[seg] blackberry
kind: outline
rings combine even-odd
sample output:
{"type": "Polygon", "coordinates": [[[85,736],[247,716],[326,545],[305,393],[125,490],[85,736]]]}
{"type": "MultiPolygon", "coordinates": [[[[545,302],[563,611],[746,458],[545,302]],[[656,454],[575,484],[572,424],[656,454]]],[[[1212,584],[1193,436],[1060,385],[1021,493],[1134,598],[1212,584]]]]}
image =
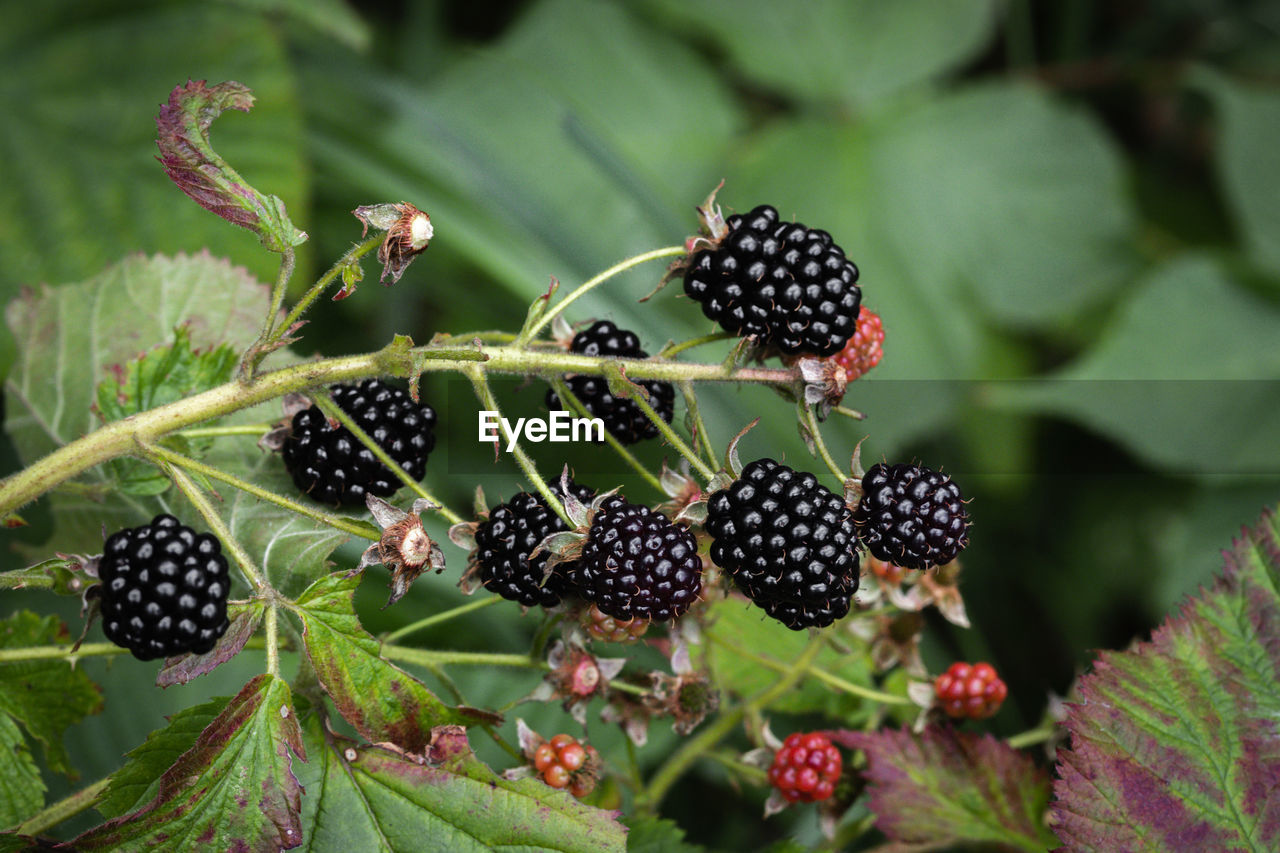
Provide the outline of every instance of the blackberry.
{"type": "MultiPolygon", "coordinates": [[[[319,407],[312,406],[294,415],[290,434],[283,446],[283,461],[297,488],[322,504],[365,506],[366,493],[388,498],[401,486],[400,480],[344,426],[332,427],[319,407]]],[[[394,460],[416,481],[424,477],[426,460],[435,443],[434,430],[437,415],[429,405],[414,403],[405,391],[387,385],[377,379],[366,379],[357,385],[343,384],[334,386],[331,391],[334,402],[345,412],[394,460]]]]}
{"type": "MultiPolygon", "coordinates": [[[[504,598],[528,606],[554,607],[569,590],[565,574],[572,564],[561,564],[544,580],[544,570],[550,554],[545,552],[530,560],[529,555],[544,538],[552,533],[569,529],[564,522],[539,495],[522,492],[491,511],[487,520],[478,525],[475,532],[476,549],[472,559],[478,567],[478,575],[484,587],[504,598]]],[[[590,503],[595,494],[588,487],[570,484],[575,496],[584,503],[590,503]]],[[[556,498],[564,498],[560,483],[551,486],[556,498]]]]}
{"type": "Polygon", "coordinates": [[[190,652],[201,654],[210,651],[229,626],[226,610],[229,587],[228,567],[218,540],[209,533],[198,534],[171,515],[161,514],[145,525],[116,532],[106,539],[99,569],[104,634],[112,642],[131,651],[136,658],[143,661],[190,652]]]}
{"type": "Polygon", "coordinates": [[[755,339],[760,345],[772,345],[786,355],[808,354],[824,357],[838,354],[855,332],[860,308],[859,271],[826,231],[780,221],[776,208],[762,204],[746,215],[732,215],[726,220],[727,232],[714,247],[694,252],[689,258],[684,280],[685,293],[700,303],[704,314],[731,333],[755,339]]]}
{"type": "Polygon", "coordinates": [[[619,498],[601,507],[591,524],[580,560],[569,575],[578,593],[605,615],[624,620],[637,619],[667,621],[682,615],[698,597],[701,590],[701,563],[695,537],[686,527],[674,524],[665,516],[645,506],[630,504],[619,498]]]}
{"type": "Polygon", "coordinates": [[[758,606],[793,630],[828,625],[849,613],[851,599],[859,585],[859,562],[853,518],[842,498],[820,485],[813,474],[798,472],[767,457],[748,464],[733,485],[710,496],[705,530],[713,537],[710,552],[713,562],[730,573],[736,585],[758,606]]]}
{"type": "MultiPolygon", "coordinates": [[[[627,445],[658,436],[658,429],[632,400],[615,397],[610,390],[606,379],[601,376],[579,375],[567,378],[568,389],[582,402],[590,416],[602,419],[605,429],[622,443],[627,445]]],[[[642,359],[649,356],[639,345],[639,338],[632,332],[620,329],[610,321],[602,320],[575,334],[570,347],[572,352],[585,355],[642,359]]],[[[638,380],[634,383],[648,391],[648,403],[665,422],[671,422],[674,412],[674,387],[669,383],[653,380],[638,380]]],[[[546,401],[550,410],[566,409],[554,390],[548,390],[546,401]]]]}
{"type": "Polygon", "coordinates": [[[862,482],[863,494],[854,516],[861,541],[872,554],[882,560],[910,569],[922,569],[951,562],[968,543],[968,518],[959,487],[947,476],[923,466],[900,464],[891,466],[876,464],[866,472],[862,482]]]}

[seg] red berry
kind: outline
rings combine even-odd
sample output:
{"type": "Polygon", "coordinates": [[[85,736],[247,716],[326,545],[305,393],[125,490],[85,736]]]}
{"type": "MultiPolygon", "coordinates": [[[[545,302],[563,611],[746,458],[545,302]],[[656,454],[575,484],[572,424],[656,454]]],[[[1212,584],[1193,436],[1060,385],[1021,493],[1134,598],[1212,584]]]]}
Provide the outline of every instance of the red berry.
{"type": "Polygon", "coordinates": [[[983,662],[971,665],[963,662],[955,662],[935,680],[935,693],[939,705],[947,715],[956,718],[982,719],[995,714],[1007,696],[1007,687],[990,664],[983,662]]]}
{"type": "Polygon", "coordinates": [[[874,575],[889,586],[896,586],[902,582],[906,570],[902,567],[879,559],[871,555],[867,555],[864,559],[874,575]]]}
{"type": "Polygon", "coordinates": [[[549,742],[552,748],[558,752],[563,748],[569,744],[576,743],[576,739],[571,735],[562,733],[553,736],[549,742]]]}
{"type": "Polygon", "coordinates": [[[559,752],[559,763],[571,771],[577,771],[584,765],[587,759],[587,752],[579,743],[573,743],[563,747],[559,752]]]}
{"type": "Polygon", "coordinates": [[[553,764],[543,771],[543,776],[545,783],[554,788],[564,788],[568,786],[571,775],[569,770],[560,764],[553,764]]]}
{"type": "Polygon", "coordinates": [[[817,802],[831,797],[842,770],[842,759],[838,750],[824,734],[816,733],[795,733],[787,737],[783,745],[776,753],[768,774],[771,783],[788,802],[817,802]]]}
{"type": "Polygon", "coordinates": [[[543,743],[536,748],[533,758],[534,766],[538,771],[543,772],[549,767],[556,763],[556,750],[548,743],[543,743]]]}
{"type": "Polygon", "coordinates": [[[847,376],[847,381],[851,382],[865,374],[879,363],[883,355],[882,345],[885,337],[882,321],[878,315],[863,306],[859,314],[855,333],[840,352],[832,356],[832,360],[844,368],[847,376]]]}

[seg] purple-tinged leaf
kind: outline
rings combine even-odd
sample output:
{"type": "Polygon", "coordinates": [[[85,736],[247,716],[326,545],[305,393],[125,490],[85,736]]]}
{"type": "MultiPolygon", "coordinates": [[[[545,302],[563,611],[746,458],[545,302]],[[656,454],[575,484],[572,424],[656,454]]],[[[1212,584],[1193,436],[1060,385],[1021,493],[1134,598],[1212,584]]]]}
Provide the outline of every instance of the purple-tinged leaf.
{"type": "Polygon", "coordinates": [[[1035,766],[1030,757],[987,734],[978,735],[944,727],[930,727],[918,736],[905,729],[853,733],[842,740],[866,752],[869,807],[876,816],[876,826],[900,849],[944,849],[960,843],[983,843],[1000,850],[1043,851],[1057,845],[1043,820],[1051,789],[1047,774],[1035,766]]]}
{"type": "Polygon", "coordinates": [[[182,191],[203,207],[232,223],[256,232],[264,246],[272,251],[282,252],[305,241],[308,236],[296,228],[288,218],[283,201],[275,196],[264,196],[251,186],[213,150],[209,137],[210,124],[226,109],[249,111],[254,99],[248,88],[232,80],[210,87],[202,80],[175,87],[157,117],[159,159],[169,176],[182,191]]]}
{"type": "Polygon", "coordinates": [[[306,758],[288,684],[276,677],[266,673],[253,679],[200,734],[194,743],[161,777],[156,796],[138,810],[98,826],[70,842],[75,849],[85,851],[153,848],[258,851],[265,853],[296,847],[302,842],[300,811],[302,789],[292,770],[292,757],[306,758]]]}
{"type": "Polygon", "coordinates": [[[373,742],[388,741],[409,752],[421,752],[427,747],[433,726],[501,721],[498,716],[474,709],[446,706],[421,682],[381,657],[379,642],[363,629],[353,608],[353,597],[361,577],[338,572],[317,580],[297,599],[298,613],[303,623],[305,649],[321,685],[341,715],[362,735],[373,742]]]}
{"type": "Polygon", "coordinates": [[[253,601],[233,616],[227,630],[210,651],[203,654],[186,654],[168,658],[157,676],[156,685],[162,688],[186,683],[213,670],[239,653],[256,630],[262,618],[264,607],[262,601],[253,601]]]}
{"type": "Polygon", "coordinates": [[[423,755],[411,755],[379,746],[364,746],[328,733],[314,717],[303,723],[307,749],[313,760],[300,771],[307,794],[303,801],[307,850],[394,851],[448,850],[452,853],[477,853],[495,850],[552,851],[563,853],[622,853],[626,848],[626,829],[616,821],[614,813],[584,805],[562,790],[552,789],[538,778],[505,779],[478,760],[471,750],[464,730],[454,725],[436,729],[423,755]]]}
{"type": "Polygon", "coordinates": [[[1128,651],[1103,653],[1077,687],[1078,702],[1069,704],[1066,725],[1071,737],[1071,750],[1060,752],[1053,810],[1058,836],[1070,850],[1272,850],[1280,848],[1280,526],[1276,512],[1268,511],[1255,529],[1246,530],[1227,553],[1224,570],[1211,589],[1188,601],[1145,642],[1128,651]]]}

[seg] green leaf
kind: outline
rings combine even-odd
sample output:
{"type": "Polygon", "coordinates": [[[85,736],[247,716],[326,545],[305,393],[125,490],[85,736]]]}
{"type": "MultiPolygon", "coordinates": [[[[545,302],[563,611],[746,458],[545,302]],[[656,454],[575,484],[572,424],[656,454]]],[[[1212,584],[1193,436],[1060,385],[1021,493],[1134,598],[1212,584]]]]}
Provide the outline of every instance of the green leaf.
{"type": "MultiPolygon", "coordinates": [[[[155,113],[169,91],[196,72],[214,81],[234,77],[250,82],[261,101],[251,117],[225,115],[218,127],[218,151],[251,179],[260,178],[298,214],[308,207],[308,172],[301,139],[302,121],[295,80],[275,22],[218,4],[179,2],[140,5],[130,0],[98,0],[90,5],[64,0],[40,4],[0,0],[0,102],[5,108],[7,130],[0,147],[0,263],[6,272],[4,287],[83,279],[132,251],[177,253],[207,248],[263,276],[274,276],[278,261],[251,238],[181,199],[157,162],[155,113]]],[[[154,335],[143,341],[143,348],[162,338],[154,335]]],[[[0,299],[7,301],[14,293],[6,289],[0,299]]]]}
{"type": "Polygon", "coordinates": [[[381,657],[379,642],[363,630],[353,608],[353,596],[362,576],[338,572],[317,580],[297,600],[297,613],[303,621],[305,650],[319,680],[340,714],[371,742],[389,741],[410,752],[421,752],[427,747],[432,727],[448,724],[466,725],[494,721],[494,716],[468,708],[451,708],[440,701],[421,682],[381,657]]]}
{"type": "Polygon", "coordinates": [[[840,100],[863,108],[898,93],[903,89],[929,81],[962,64],[989,42],[996,21],[995,4],[989,0],[901,0],[889,4],[876,0],[814,0],[788,5],[783,12],[772,0],[649,0],[648,4],[671,18],[682,30],[700,35],[723,47],[736,70],[744,76],[789,95],[812,100],[840,100]]]}
{"type": "Polygon", "coordinates": [[[850,744],[866,751],[869,808],[876,816],[876,825],[893,843],[916,850],[949,848],[958,843],[987,843],[1003,850],[1043,851],[1058,845],[1043,821],[1049,797],[1049,777],[1027,756],[988,734],[978,735],[945,727],[930,727],[918,736],[905,729],[850,733],[850,744]]]}
{"type": "Polygon", "coordinates": [[[1280,515],[1269,509],[1255,528],[1245,530],[1226,554],[1225,569],[1212,588],[1189,600],[1154,632],[1151,639],[1128,651],[1103,653],[1077,685],[1078,702],[1067,706],[1071,750],[1060,751],[1053,809],[1058,835],[1069,848],[1146,850],[1187,849],[1219,850],[1276,849],[1280,844],[1280,813],[1273,794],[1280,776],[1280,610],[1280,515]]]}
{"type": "Polygon", "coordinates": [[[37,812],[43,807],[46,788],[20,730],[12,718],[6,714],[0,714],[0,827],[11,827],[37,812]]]}
{"type": "Polygon", "coordinates": [[[1147,276],[1089,353],[1045,382],[1003,384],[989,388],[988,400],[997,405],[1067,415],[1118,441],[1143,458],[1179,474],[1194,473],[1217,478],[1225,474],[1244,476],[1280,469],[1280,447],[1273,438],[1280,433],[1280,366],[1280,309],[1239,286],[1220,264],[1206,256],[1187,255],[1175,259],[1147,276]]]}
{"type": "Polygon", "coordinates": [[[1218,174],[1245,247],[1257,264],[1273,273],[1280,273],[1280,147],[1276,143],[1280,130],[1280,93],[1273,87],[1253,86],[1235,81],[1208,68],[1199,68],[1192,76],[1193,83],[1207,93],[1216,106],[1219,124],[1219,134],[1214,152],[1218,174]]]}
{"type": "Polygon", "coordinates": [[[194,743],[161,777],[155,797],[135,812],[114,819],[74,839],[73,847],[83,850],[137,849],[158,846],[253,851],[275,851],[296,846],[302,839],[299,815],[302,789],[292,771],[292,754],[306,761],[301,735],[286,682],[265,673],[253,679],[200,734],[194,743]]]}
{"type": "Polygon", "coordinates": [[[626,849],[628,853],[702,853],[706,848],[685,841],[685,832],[673,821],[654,817],[637,816],[628,818],[624,822],[628,828],[626,849]]]}
{"type": "Polygon", "coordinates": [[[141,807],[155,798],[163,775],[184,753],[191,749],[200,735],[225,708],[230,700],[226,697],[219,697],[178,712],[168,718],[168,725],[149,734],[145,742],[128,753],[126,764],[110,777],[109,785],[95,804],[98,811],[108,818],[115,818],[141,807]]]}
{"type": "MultiPolygon", "coordinates": [[[[706,659],[717,686],[743,696],[753,695],[774,684],[789,665],[801,655],[810,640],[807,632],[791,630],[740,598],[732,597],[714,603],[710,608],[706,659]],[[774,663],[774,667],[763,665],[760,658],[774,663]]],[[[841,719],[848,725],[856,725],[868,715],[863,700],[831,687],[809,676],[770,705],[772,711],[801,714],[819,712],[841,719]]],[[[875,689],[869,656],[863,652],[842,653],[829,646],[819,653],[814,665],[850,682],[875,689]]]]}
{"type": "MultiPolygon", "coordinates": [[[[123,366],[112,365],[112,374],[100,382],[96,391],[96,408],[105,422],[115,421],[207,390],[230,380],[238,362],[238,352],[223,343],[203,351],[191,348],[189,325],[180,325],[174,329],[172,342],[157,346],[123,366]]],[[[154,465],[133,459],[118,459],[111,462],[109,467],[118,487],[129,494],[146,495],[159,494],[168,488],[171,481],[154,465]]],[[[175,450],[199,457],[212,444],[211,440],[193,441],[176,438],[171,440],[175,450]]]]}
{"type": "MultiPolygon", "coordinates": [[[[62,742],[62,735],[66,728],[101,710],[102,702],[98,689],[82,669],[75,669],[66,661],[45,659],[0,662],[0,715],[11,717],[23,726],[28,734],[41,743],[49,768],[60,772],[71,773],[71,765],[62,742]]],[[[0,648],[16,648],[57,643],[66,638],[65,628],[56,616],[42,616],[26,611],[21,611],[0,622],[0,648]]]]}
{"type": "Polygon", "coordinates": [[[442,850],[459,853],[500,850],[620,853],[625,849],[625,831],[611,813],[579,803],[566,792],[552,789],[536,778],[509,780],[494,773],[473,755],[463,729],[450,725],[435,730],[423,756],[406,755],[377,746],[361,746],[334,735],[327,735],[319,721],[308,720],[304,730],[311,761],[302,771],[301,779],[308,793],[303,802],[305,823],[310,828],[305,850],[401,851],[442,850]]]}

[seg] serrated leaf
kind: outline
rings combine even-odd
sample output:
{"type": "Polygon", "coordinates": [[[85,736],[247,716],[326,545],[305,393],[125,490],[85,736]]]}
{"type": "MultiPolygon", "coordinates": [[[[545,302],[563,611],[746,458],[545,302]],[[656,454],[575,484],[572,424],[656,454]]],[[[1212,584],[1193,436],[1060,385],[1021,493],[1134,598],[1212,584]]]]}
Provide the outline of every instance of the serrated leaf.
{"type": "MultiPolygon", "coordinates": [[[[715,602],[709,610],[709,637],[705,654],[717,686],[743,696],[749,696],[765,689],[780,677],[780,673],[802,654],[809,641],[807,632],[791,630],[742,598],[734,596],[715,602]],[[762,664],[761,660],[773,661],[774,667],[762,664]]],[[[853,726],[867,714],[866,704],[860,698],[838,691],[811,677],[806,678],[770,705],[771,710],[794,713],[824,712],[853,726]]],[[[828,646],[819,653],[814,665],[855,684],[875,688],[870,658],[863,652],[843,654],[828,646]]]]}
{"type": "Polygon", "coordinates": [[[233,109],[248,112],[255,101],[248,87],[231,80],[208,87],[203,79],[175,86],[156,118],[161,163],[169,176],[180,189],[201,206],[232,223],[256,232],[263,246],[272,251],[282,252],[305,241],[308,236],[293,225],[280,198],[258,192],[213,150],[209,136],[210,126],[224,110],[233,109]]]}
{"type": "Polygon", "coordinates": [[[624,822],[628,828],[626,849],[628,853],[703,853],[704,847],[686,842],[684,830],[671,820],[645,816],[628,817],[624,822]]]}
{"type": "Polygon", "coordinates": [[[229,609],[230,625],[209,651],[202,654],[185,654],[168,658],[156,678],[156,686],[163,687],[185,684],[198,677],[207,674],[239,653],[256,630],[264,614],[265,606],[261,600],[253,600],[246,605],[234,605],[229,609]]]}
{"type": "Polygon", "coordinates": [[[6,714],[0,714],[0,828],[13,826],[40,810],[44,804],[45,786],[21,732],[13,719],[6,714]]]}
{"type": "Polygon", "coordinates": [[[1280,516],[1269,510],[1255,528],[1245,531],[1226,554],[1225,567],[1211,589],[1190,600],[1154,632],[1151,639],[1129,651],[1103,653],[1076,686],[1079,701],[1068,706],[1066,726],[1071,735],[1071,748],[1060,752],[1053,808],[1058,835],[1070,849],[1157,850],[1180,849],[1221,850],[1276,849],[1280,844],[1280,723],[1280,687],[1275,676],[1280,669],[1280,516]]]}
{"type": "Polygon", "coordinates": [[[219,697],[198,705],[181,710],[168,718],[168,725],[149,734],[145,742],[128,753],[125,765],[111,775],[109,785],[95,804],[95,808],[107,818],[115,818],[141,807],[153,799],[158,792],[161,777],[179,758],[193,746],[199,736],[227,706],[230,697],[219,697]]]}
{"type": "Polygon", "coordinates": [[[341,715],[371,742],[389,741],[410,752],[421,752],[428,745],[431,727],[448,724],[468,725],[495,720],[495,716],[471,709],[449,707],[439,700],[421,682],[381,657],[379,642],[363,629],[353,608],[353,597],[362,577],[339,572],[317,580],[297,600],[297,613],[303,621],[305,650],[321,684],[341,715]]]}
{"type": "MultiPolygon", "coordinates": [[[[152,408],[179,400],[229,381],[238,362],[238,353],[225,343],[197,351],[191,347],[189,326],[184,324],[174,328],[172,341],[155,347],[122,365],[110,365],[111,372],[96,388],[96,408],[106,422],[116,421],[152,408]]],[[[109,469],[119,488],[129,494],[144,495],[160,494],[169,487],[170,481],[156,466],[136,459],[126,458],[111,461],[109,469]]],[[[176,438],[170,440],[173,447],[186,455],[199,457],[212,440],[192,441],[176,438]]]]}
{"type": "Polygon", "coordinates": [[[114,819],[76,838],[71,844],[79,850],[116,850],[160,846],[274,852],[296,846],[302,839],[299,815],[302,790],[292,771],[292,756],[306,758],[288,684],[273,675],[263,673],[252,680],[199,735],[193,744],[161,777],[155,798],[136,811],[114,819]]]}
{"type": "Polygon", "coordinates": [[[498,850],[557,851],[564,853],[621,853],[625,848],[625,831],[610,812],[580,804],[566,792],[553,790],[538,779],[507,780],[476,759],[461,728],[452,726],[437,729],[424,757],[408,756],[378,746],[365,746],[325,733],[319,721],[309,720],[304,729],[311,761],[303,770],[305,822],[309,829],[305,850],[404,851],[436,850],[463,853],[498,850]]]}
{"type": "MultiPolygon", "coordinates": [[[[71,773],[71,765],[61,739],[65,729],[101,709],[102,700],[98,689],[82,669],[75,669],[65,661],[44,659],[0,663],[0,715],[7,715],[20,723],[27,733],[41,743],[49,768],[60,772],[71,773]]],[[[66,639],[65,629],[56,616],[40,616],[28,611],[22,611],[0,622],[0,648],[16,648],[57,643],[66,639]]]]}
{"type": "Polygon", "coordinates": [[[876,826],[892,841],[917,850],[946,849],[960,843],[986,843],[1003,850],[1043,851],[1056,845],[1056,840],[1043,823],[1049,796],[1049,776],[1035,765],[1030,757],[988,734],[979,735],[945,727],[930,727],[918,736],[905,729],[849,733],[850,744],[866,751],[869,808],[876,816],[876,826]]]}

